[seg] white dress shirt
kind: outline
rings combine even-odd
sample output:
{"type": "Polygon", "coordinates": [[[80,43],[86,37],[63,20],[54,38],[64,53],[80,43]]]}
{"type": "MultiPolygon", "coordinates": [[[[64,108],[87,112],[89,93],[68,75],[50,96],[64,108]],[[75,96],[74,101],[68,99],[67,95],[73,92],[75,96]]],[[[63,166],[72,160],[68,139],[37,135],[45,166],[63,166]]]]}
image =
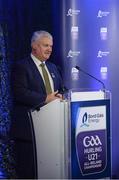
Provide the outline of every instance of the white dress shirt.
{"type": "MultiPolygon", "coordinates": [[[[45,83],[42,71],[40,64],[42,63],[46,64],[45,63],[45,61],[42,62],[31,53],[31,58],[32,58],[40,73],[44,82],[45,85],[45,83]]],[[[54,91],[54,87],[53,80],[50,74],[46,65],[45,66],[45,68],[48,74],[51,86],[52,90],[53,93],[54,91]]]]}

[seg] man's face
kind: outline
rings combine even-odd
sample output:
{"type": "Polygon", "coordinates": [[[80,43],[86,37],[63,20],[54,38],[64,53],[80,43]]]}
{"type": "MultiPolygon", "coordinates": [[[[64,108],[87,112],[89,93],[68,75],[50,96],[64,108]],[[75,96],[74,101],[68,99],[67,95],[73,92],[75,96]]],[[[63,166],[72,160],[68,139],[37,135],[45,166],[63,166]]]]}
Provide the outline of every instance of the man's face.
{"type": "Polygon", "coordinates": [[[49,59],[50,55],[51,55],[52,51],[53,42],[52,39],[51,39],[47,37],[42,37],[42,38],[36,41],[32,44],[32,52],[39,60],[43,61],[49,59]]]}

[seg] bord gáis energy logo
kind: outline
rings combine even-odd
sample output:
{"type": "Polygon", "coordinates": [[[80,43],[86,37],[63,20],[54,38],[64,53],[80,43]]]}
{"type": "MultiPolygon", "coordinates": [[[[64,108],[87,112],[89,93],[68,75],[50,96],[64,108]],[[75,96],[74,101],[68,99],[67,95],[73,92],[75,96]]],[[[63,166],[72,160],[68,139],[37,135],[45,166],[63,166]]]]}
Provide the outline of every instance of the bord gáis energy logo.
{"type": "Polygon", "coordinates": [[[80,127],[86,126],[84,127],[89,127],[88,121],[88,117],[87,112],[85,112],[82,118],[82,123],[80,127]]]}
{"type": "Polygon", "coordinates": [[[85,112],[82,117],[81,119],[81,123],[80,127],[88,127],[91,125],[89,124],[95,123],[99,123],[101,117],[102,119],[104,116],[104,114],[102,113],[89,113],[85,112]]]}

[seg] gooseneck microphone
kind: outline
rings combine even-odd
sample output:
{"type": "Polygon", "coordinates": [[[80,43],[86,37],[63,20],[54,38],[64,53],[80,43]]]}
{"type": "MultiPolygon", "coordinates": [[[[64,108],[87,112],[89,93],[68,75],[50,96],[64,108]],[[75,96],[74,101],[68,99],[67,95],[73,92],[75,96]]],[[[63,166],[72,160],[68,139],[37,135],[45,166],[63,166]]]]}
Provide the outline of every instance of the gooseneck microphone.
{"type": "Polygon", "coordinates": [[[102,81],[90,74],[85,71],[78,66],[75,66],[76,69],[91,77],[97,81],[102,84],[103,90],[105,93],[106,87],[105,89],[105,85],[102,81]]]}

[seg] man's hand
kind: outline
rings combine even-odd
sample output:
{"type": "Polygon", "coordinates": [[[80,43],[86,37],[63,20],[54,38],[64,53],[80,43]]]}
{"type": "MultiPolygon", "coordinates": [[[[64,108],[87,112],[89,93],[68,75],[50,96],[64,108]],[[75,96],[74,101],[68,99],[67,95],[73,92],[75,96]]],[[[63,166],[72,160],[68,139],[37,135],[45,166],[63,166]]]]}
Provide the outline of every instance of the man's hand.
{"type": "Polygon", "coordinates": [[[58,91],[56,91],[48,95],[47,96],[46,101],[44,102],[48,103],[56,99],[61,99],[62,100],[63,99],[62,94],[59,94],[58,91]]]}

